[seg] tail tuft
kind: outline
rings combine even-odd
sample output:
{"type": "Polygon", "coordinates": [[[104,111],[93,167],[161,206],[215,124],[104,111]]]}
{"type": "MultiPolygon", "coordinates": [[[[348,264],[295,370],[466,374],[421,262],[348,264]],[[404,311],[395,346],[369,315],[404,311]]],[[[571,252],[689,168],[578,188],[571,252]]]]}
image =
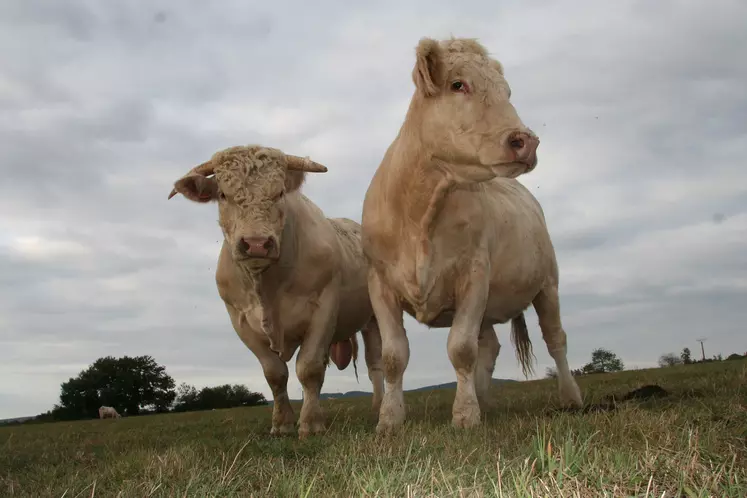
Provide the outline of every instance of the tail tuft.
{"type": "Polygon", "coordinates": [[[524,314],[522,313],[511,320],[511,340],[516,350],[516,356],[521,365],[523,374],[527,378],[534,373],[532,358],[536,359],[533,353],[531,340],[530,340],[524,314]]]}
{"type": "Polygon", "coordinates": [[[352,353],[354,370],[357,382],[359,383],[357,368],[357,363],[359,348],[357,337],[357,333],[352,335],[350,339],[352,348],[352,353]]]}

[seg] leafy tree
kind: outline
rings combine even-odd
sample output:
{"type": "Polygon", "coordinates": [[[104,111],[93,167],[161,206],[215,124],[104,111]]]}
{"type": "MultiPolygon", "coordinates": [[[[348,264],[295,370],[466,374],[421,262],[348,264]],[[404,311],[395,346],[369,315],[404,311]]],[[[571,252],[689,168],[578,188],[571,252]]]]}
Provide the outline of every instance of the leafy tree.
{"type": "MultiPolygon", "coordinates": [[[[178,387],[175,400],[175,404],[173,410],[176,411],[176,406],[193,407],[198,405],[199,393],[195,387],[183,382],[178,387]]],[[[178,410],[182,412],[187,410],[178,410]]]]}
{"type": "Polygon", "coordinates": [[[692,357],[691,356],[691,352],[689,348],[685,347],[682,351],[681,355],[680,356],[684,364],[689,364],[693,363],[692,357]]]}
{"type": "Polygon", "coordinates": [[[558,375],[557,370],[555,367],[547,367],[545,377],[548,378],[557,378],[558,375]]]}
{"type": "Polygon", "coordinates": [[[744,355],[744,356],[737,353],[735,353],[730,355],[725,359],[728,360],[737,360],[742,359],[747,357],[747,355],[744,355]]]}
{"type": "Polygon", "coordinates": [[[601,348],[597,348],[592,353],[592,360],[581,369],[583,374],[615,372],[624,370],[624,365],[621,359],[614,353],[608,350],[601,348]]]}
{"type": "Polygon", "coordinates": [[[165,367],[158,365],[152,357],[147,355],[135,357],[124,356],[120,358],[109,356],[98,359],[75,378],[71,378],[61,385],[60,403],[52,409],[52,416],[57,419],[72,419],[98,417],[98,407],[102,405],[115,407],[120,414],[132,416],[139,414],[143,410],[159,412],[166,412],[175,398],[174,379],[165,372],[165,367]]]}
{"type": "Polygon", "coordinates": [[[674,353],[666,353],[668,354],[661,355],[658,361],[659,367],[666,367],[678,365],[683,363],[682,359],[674,353]]]}
{"type": "Polygon", "coordinates": [[[244,406],[252,406],[266,404],[267,402],[263,394],[250,391],[246,386],[238,384],[234,385],[225,384],[213,387],[205,387],[199,391],[193,386],[183,383],[179,387],[177,398],[174,406],[173,411],[178,412],[201,410],[207,410],[221,408],[230,408],[244,406]]]}

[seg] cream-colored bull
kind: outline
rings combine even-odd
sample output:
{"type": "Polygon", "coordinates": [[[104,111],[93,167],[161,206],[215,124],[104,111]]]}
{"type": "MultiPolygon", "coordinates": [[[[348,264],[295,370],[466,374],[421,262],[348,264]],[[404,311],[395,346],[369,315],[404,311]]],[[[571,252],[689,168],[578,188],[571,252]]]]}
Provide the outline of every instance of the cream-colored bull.
{"type": "Polygon", "coordinates": [[[369,377],[373,385],[373,408],[378,413],[383,393],[383,376],[381,364],[381,341],[368,295],[366,262],[362,252],[359,223],[343,218],[327,218],[317,206],[299,191],[307,172],[325,172],[327,168],[309,160],[285,154],[277,149],[258,146],[236,146],[215,153],[209,161],[195,168],[176,182],[170,198],[178,192],[196,203],[217,202],[224,239],[216,270],[216,284],[237,334],[258,359],[273,394],[272,434],[287,434],[294,430],[294,414],[287,395],[288,362],[298,348],[296,372],[303,389],[303,403],[299,419],[299,438],[323,431],[325,427],[319,397],[329,357],[343,370],[357,351],[356,332],[362,331],[369,377]]]}
{"type": "Polygon", "coordinates": [[[423,38],[417,48],[413,78],[416,88],[402,127],[383,158],[366,193],[362,214],[363,250],[370,262],[369,291],[382,338],[386,388],[376,431],[386,433],[399,429],[405,420],[403,376],[409,360],[409,344],[403,325],[403,310],[430,327],[450,327],[446,349],[457,376],[452,424],[465,429],[480,424],[480,417],[500,347],[493,325],[512,321],[512,334],[524,373],[531,372],[531,346],[523,313],[530,304],[536,309],[545,343],[557,366],[560,395],[564,400],[581,405],[581,393],[569,370],[566,357],[566,335],[561,324],[558,291],[558,267],[542,209],[534,196],[514,178],[535,169],[539,138],[523,124],[510,101],[511,92],[500,63],[489,56],[483,46],[471,39],[434,40],[423,38]]]}

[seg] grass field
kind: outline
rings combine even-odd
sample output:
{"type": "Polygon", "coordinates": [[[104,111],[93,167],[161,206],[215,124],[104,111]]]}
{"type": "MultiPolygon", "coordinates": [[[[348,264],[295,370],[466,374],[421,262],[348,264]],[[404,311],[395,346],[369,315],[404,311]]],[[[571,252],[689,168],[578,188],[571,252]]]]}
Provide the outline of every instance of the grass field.
{"type": "Polygon", "coordinates": [[[483,426],[471,433],[450,428],[452,389],[407,395],[408,421],[402,435],[382,440],[375,435],[368,397],[323,402],[330,428],[327,434],[301,442],[294,438],[269,437],[270,407],[261,407],[63,423],[54,423],[0,428],[0,496],[137,496],[658,496],[747,496],[747,360],[723,362],[582,377],[578,379],[588,405],[600,403],[607,395],[623,393],[646,384],[657,384],[671,393],[663,398],[618,403],[615,409],[571,413],[557,410],[554,380],[513,383],[493,387],[495,405],[488,409],[483,426]]]}

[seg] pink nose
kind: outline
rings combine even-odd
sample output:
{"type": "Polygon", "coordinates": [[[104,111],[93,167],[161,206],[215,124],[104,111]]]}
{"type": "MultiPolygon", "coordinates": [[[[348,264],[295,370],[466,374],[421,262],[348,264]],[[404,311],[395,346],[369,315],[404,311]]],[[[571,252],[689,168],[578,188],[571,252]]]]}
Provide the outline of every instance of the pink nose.
{"type": "Polygon", "coordinates": [[[239,243],[239,248],[240,252],[244,252],[247,256],[256,257],[268,257],[275,246],[274,238],[270,237],[243,237],[239,243]]]}
{"type": "Polygon", "coordinates": [[[539,144],[539,140],[535,135],[523,132],[515,132],[508,136],[508,147],[514,152],[516,161],[525,163],[531,166],[534,166],[537,160],[536,152],[539,144]]]}

